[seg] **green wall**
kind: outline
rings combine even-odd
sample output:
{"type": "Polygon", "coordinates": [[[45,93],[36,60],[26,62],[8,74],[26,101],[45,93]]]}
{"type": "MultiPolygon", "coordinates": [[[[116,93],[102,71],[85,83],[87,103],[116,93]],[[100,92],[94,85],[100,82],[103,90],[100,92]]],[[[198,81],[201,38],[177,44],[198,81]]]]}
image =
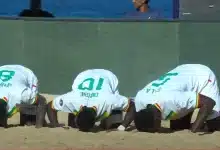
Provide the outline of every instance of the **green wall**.
{"type": "Polygon", "coordinates": [[[181,23],[179,27],[180,53],[181,51],[180,59],[180,63],[197,63],[204,64],[210,67],[215,73],[219,80],[220,74],[220,23],[181,23]]]}
{"type": "Polygon", "coordinates": [[[0,65],[7,64],[23,64],[32,69],[36,74],[40,81],[40,91],[55,94],[61,94],[66,92],[71,89],[72,82],[78,73],[86,69],[93,68],[103,68],[111,70],[118,76],[120,83],[120,92],[129,96],[135,96],[136,92],[152,80],[157,78],[161,74],[165,72],[179,64],[186,63],[200,63],[205,64],[213,68],[216,73],[220,75],[220,69],[218,72],[218,65],[220,61],[218,58],[220,41],[220,32],[219,23],[198,23],[150,22],[85,22],[63,21],[49,21],[17,20],[0,20],[0,39],[1,43],[0,46],[2,58],[0,60],[0,65]]]}

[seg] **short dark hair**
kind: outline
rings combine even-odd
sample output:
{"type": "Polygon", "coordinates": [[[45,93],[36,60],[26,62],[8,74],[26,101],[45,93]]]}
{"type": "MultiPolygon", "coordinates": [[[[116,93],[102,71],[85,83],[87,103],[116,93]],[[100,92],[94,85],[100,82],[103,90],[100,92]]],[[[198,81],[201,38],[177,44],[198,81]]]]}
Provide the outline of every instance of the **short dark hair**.
{"type": "Polygon", "coordinates": [[[134,120],[135,125],[137,130],[141,132],[155,132],[155,131],[151,129],[155,129],[156,121],[158,121],[158,119],[156,117],[156,112],[158,112],[156,107],[153,105],[147,105],[149,106],[145,109],[141,110],[137,112],[136,112],[134,120]]]}
{"type": "Polygon", "coordinates": [[[76,123],[80,131],[87,132],[93,127],[96,121],[96,111],[92,108],[84,106],[77,116],[76,121],[76,123]]]}

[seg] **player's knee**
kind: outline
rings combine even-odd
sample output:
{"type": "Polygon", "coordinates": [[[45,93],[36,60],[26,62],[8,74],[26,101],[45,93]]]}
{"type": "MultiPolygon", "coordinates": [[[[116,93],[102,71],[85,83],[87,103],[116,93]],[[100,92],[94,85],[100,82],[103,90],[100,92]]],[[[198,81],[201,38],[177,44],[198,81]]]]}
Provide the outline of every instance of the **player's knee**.
{"type": "Polygon", "coordinates": [[[76,128],[75,117],[75,115],[71,113],[69,113],[68,116],[68,126],[73,127],[71,128],[76,128]]]}
{"type": "Polygon", "coordinates": [[[220,117],[216,117],[216,118],[209,120],[206,121],[206,124],[209,132],[213,132],[219,130],[220,128],[220,117]]]}
{"type": "Polygon", "coordinates": [[[93,128],[94,124],[95,126],[96,116],[96,112],[93,108],[83,107],[82,109],[77,116],[76,120],[76,124],[80,131],[87,132],[89,132],[90,129],[93,128]]]}

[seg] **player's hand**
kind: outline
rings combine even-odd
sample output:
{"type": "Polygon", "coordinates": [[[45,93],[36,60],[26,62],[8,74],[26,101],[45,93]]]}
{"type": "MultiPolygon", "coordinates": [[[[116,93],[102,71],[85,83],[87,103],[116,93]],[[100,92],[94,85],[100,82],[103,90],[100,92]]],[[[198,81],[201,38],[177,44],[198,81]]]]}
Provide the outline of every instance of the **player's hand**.
{"type": "Polygon", "coordinates": [[[126,128],[123,126],[121,125],[117,128],[111,129],[107,129],[106,132],[117,131],[125,131],[126,128]]]}

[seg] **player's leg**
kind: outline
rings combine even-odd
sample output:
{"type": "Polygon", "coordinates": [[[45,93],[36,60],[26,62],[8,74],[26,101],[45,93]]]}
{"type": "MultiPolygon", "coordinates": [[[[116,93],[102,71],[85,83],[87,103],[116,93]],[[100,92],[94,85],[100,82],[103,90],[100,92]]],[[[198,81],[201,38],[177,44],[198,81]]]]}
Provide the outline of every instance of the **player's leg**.
{"type": "Polygon", "coordinates": [[[175,131],[178,130],[190,129],[191,127],[191,120],[193,113],[192,111],[191,113],[190,113],[183,117],[179,119],[175,120],[170,120],[170,126],[171,130],[175,131]]]}
{"type": "Polygon", "coordinates": [[[107,129],[111,129],[116,128],[122,123],[123,117],[123,112],[119,110],[113,110],[111,114],[108,118],[101,120],[100,127],[106,130],[107,129]]]}
{"type": "Polygon", "coordinates": [[[23,111],[20,112],[20,125],[25,125],[29,126],[33,125],[42,126],[46,125],[47,123],[45,119],[46,111],[46,99],[42,95],[38,94],[36,103],[32,105],[28,105],[22,104],[21,106],[23,111]],[[29,112],[32,111],[32,113],[29,112]]]}
{"type": "Polygon", "coordinates": [[[208,129],[209,132],[213,132],[219,130],[220,130],[220,116],[217,117],[206,121],[206,125],[208,129]]]}
{"type": "Polygon", "coordinates": [[[220,102],[219,89],[216,76],[215,76],[214,72],[210,69],[206,67],[205,69],[204,67],[204,73],[206,70],[207,75],[201,76],[201,74],[198,78],[201,86],[202,85],[200,89],[199,94],[201,94],[205,96],[210,98],[216,102],[215,106],[214,106],[212,114],[209,115],[207,119],[208,120],[214,119],[215,118],[219,116],[220,116],[220,102]]]}
{"type": "Polygon", "coordinates": [[[75,121],[76,118],[74,114],[73,113],[69,113],[68,116],[68,126],[72,127],[73,128],[77,128],[75,121]]]}

